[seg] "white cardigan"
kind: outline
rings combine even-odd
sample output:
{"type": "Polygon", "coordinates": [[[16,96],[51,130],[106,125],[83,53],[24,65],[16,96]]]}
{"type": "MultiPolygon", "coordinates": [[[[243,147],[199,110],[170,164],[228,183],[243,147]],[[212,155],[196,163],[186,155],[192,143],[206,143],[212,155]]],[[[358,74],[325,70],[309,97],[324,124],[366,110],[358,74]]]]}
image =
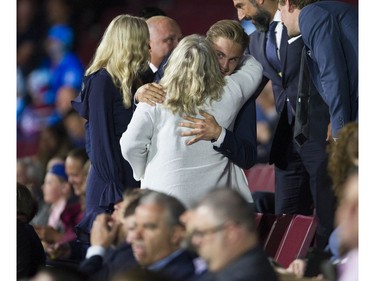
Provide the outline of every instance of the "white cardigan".
{"type": "MultiPolygon", "coordinates": [[[[246,178],[242,169],[234,164],[226,157],[212,148],[212,144],[207,141],[200,141],[189,146],[185,143],[192,137],[182,137],[178,134],[183,130],[190,129],[177,127],[182,118],[178,115],[172,114],[167,108],[160,104],[153,107],[145,103],[139,103],[137,108],[127,129],[123,134],[120,140],[122,155],[131,164],[134,174],[134,178],[141,181],[141,188],[147,188],[163,192],[176,197],[189,208],[194,202],[202,197],[210,190],[214,188],[230,187],[238,190],[248,202],[253,202],[246,178]]],[[[246,56],[240,69],[231,75],[225,77],[226,83],[222,97],[219,101],[215,101],[210,105],[206,105],[204,110],[212,114],[221,126],[233,131],[234,122],[239,111],[244,104],[254,93],[262,80],[262,66],[251,56],[246,56]]]]}

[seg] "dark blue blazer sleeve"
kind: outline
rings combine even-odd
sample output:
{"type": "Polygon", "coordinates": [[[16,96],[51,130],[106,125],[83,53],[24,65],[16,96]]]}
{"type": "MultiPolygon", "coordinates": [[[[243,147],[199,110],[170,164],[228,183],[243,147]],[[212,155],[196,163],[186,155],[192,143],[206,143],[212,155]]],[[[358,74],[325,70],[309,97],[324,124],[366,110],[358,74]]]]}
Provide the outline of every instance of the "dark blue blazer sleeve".
{"type": "Polygon", "coordinates": [[[252,167],[256,162],[257,158],[257,150],[256,127],[256,109],[255,100],[253,97],[247,101],[241,109],[236,119],[235,126],[233,132],[226,130],[226,135],[223,142],[220,147],[214,147],[214,149],[230,159],[233,163],[244,169],[248,169],[252,167]]]}
{"type": "Polygon", "coordinates": [[[357,21],[355,9],[349,5],[332,3],[327,2],[320,5],[309,5],[302,9],[299,19],[301,33],[304,41],[309,50],[308,54],[315,63],[310,65],[310,69],[313,73],[314,81],[323,98],[329,106],[331,116],[332,132],[333,136],[337,136],[338,131],[347,123],[351,121],[353,116],[353,112],[357,112],[357,105],[350,104],[354,96],[358,97],[358,76],[357,67],[358,63],[357,40],[357,21]]]}

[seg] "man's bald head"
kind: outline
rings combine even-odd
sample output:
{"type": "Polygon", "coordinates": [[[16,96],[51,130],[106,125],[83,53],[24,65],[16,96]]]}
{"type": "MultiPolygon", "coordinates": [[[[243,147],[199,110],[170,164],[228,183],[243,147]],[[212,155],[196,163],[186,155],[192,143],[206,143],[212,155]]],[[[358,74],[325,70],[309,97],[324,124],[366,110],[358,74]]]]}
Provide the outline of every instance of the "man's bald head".
{"type": "Polygon", "coordinates": [[[151,63],[158,68],[160,64],[165,56],[167,55],[175,48],[182,37],[182,33],[180,28],[176,21],[168,17],[164,16],[154,16],[146,20],[149,30],[150,34],[151,58],[151,63]]]}

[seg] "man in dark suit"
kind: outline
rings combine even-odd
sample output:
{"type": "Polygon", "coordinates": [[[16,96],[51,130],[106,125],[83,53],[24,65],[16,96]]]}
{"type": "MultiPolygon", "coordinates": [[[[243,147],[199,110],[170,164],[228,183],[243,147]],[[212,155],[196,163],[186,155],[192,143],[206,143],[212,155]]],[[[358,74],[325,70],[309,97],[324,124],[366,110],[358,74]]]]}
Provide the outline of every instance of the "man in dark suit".
{"type": "MultiPolygon", "coordinates": [[[[289,38],[285,27],[281,23],[277,0],[266,0],[261,2],[250,0],[233,0],[234,5],[237,10],[239,19],[251,19],[257,30],[250,35],[249,52],[263,65],[264,83],[261,88],[271,79],[276,107],[279,116],[279,120],[275,130],[270,155],[270,164],[275,164],[275,214],[295,214],[312,215],[314,207],[319,220],[319,224],[317,232],[317,244],[318,248],[324,248],[332,231],[335,205],[335,199],[331,188],[331,184],[327,171],[327,162],[326,143],[329,121],[328,107],[312,85],[309,89],[310,100],[309,107],[309,115],[315,117],[310,119],[308,130],[308,139],[302,146],[296,143],[293,138],[301,59],[301,52],[304,45],[301,38],[289,38]]],[[[304,81],[309,82],[308,71],[303,71],[304,81]]]]}
{"type": "Polygon", "coordinates": [[[153,81],[159,81],[163,75],[163,67],[165,63],[165,59],[170,53],[177,45],[182,38],[182,33],[180,28],[177,22],[173,19],[169,17],[159,15],[161,16],[154,16],[146,20],[148,27],[150,35],[150,58],[149,67],[155,75],[153,81]]]}
{"type": "Polygon", "coordinates": [[[199,274],[196,264],[199,260],[196,254],[182,248],[182,243],[185,236],[185,229],[178,218],[185,212],[185,208],[181,202],[176,198],[160,192],[150,190],[146,195],[142,197],[138,206],[135,211],[135,218],[134,233],[131,244],[134,256],[139,265],[149,270],[158,272],[164,275],[169,280],[181,281],[194,280],[199,274]]]}
{"type": "Polygon", "coordinates": [[[307,57],[307,62],[314,84],[329,107],[332,129],[332,134],[335,139],[339,130],[347,123],[358,119],[358,15],[357,8],[351,5],[337,1],[327,1],[317,2],[317,0],[304,1],[298,0],[280,0],[280,5],[281,17],[285,25],[288,29],[288,35],[292,37],[301,35],[303,41],[306,47],[307,57]]]}
{"type": "Polygon", "coordinates": [[[145,193],[145,189],[131,189],[125,192],[123,201],[117,203],[114,207],[114,211],[111,215],[107,214],[101,214],[96,217],[92,227],[90,241],[91,245],[88,249],[85,259],[79,263],[79,270],[87,276],[88,281],[101,281],[108,280],[120,271],[129,269],[137,266],[131,247],[132,234],[131,230],[134,225],[135,219],[134,212],[139,203],[140,197],[145,193]]]}
{"type": "Polygon", "coordinates": [[[140,76],[144,85],[138,88],[135,94],[135,102],[145,102],[151,105],[155,105],[157,103],[163,102],[165,94],[162,88],[157,84],[151,82],[159,82],[164,73],[164,67],[168,59],[170,54],[177,45],[180,40],[181,40],[182,36],[181,30],[177,22],[173,19],[166,16],[159,15],[148,18],[146,21],[150,35],[150,57],[149,66],[145,72],[140,76]]]}
{"type": "Polygon", "coordinates": [[[195,207],[187,212],[181,218],[185,223],[189,240],[191,245],[206,262],[209,270],[199,280],[205,281],[222,280],[241,281],[239,280],[256,281],[274,281],[278,280],[277,275],[270,263],[266,254],[258,242],[257,231],[255,223],[255,217],[252,209],[237,191],[229,188],[222,188],[213,190],[200,200],[195,207]]]}
{"type": "Polygon", "coordinates": [[[91,240],[92,245],[87,252],[86,259],[80,263],[79,269],[89,277],[88,281],[100,281],[108,280],[118,273],[139,267],[158,272],[171,280],[181,281],[194,280],[198,275],[195,264],[196,254],[182,249],[181,244],[185,233],[183,228],[180,224],[179,217],[185,210],[184,206],[175,198],[158,192],[145,189],[138,189],[139,192],[125,195],[125,206],[121,207],[124,217],[121,222],[122,226],[110,219],[107,214],[99,214],[93,225],[91,240]],[[118,227],[123,227],[127,235],[126,240],[115,247],[109,247],[118,232],[118,227]],[[133,197],[129,203],[129,197],[133,197]]]}

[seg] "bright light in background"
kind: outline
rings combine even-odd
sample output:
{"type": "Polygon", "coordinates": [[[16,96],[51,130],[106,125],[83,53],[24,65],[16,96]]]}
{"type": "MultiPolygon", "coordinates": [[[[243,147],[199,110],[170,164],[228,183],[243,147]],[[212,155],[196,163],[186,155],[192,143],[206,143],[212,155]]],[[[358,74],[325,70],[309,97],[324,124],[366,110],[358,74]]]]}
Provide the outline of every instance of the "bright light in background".
{"type": "Polygon", "coordinates": [[[249,35],[256,30],[255,26],[253,24],[250,20],[243,19],[242,21],[241,19],[241,24],[247,34],[249,35]]]}

